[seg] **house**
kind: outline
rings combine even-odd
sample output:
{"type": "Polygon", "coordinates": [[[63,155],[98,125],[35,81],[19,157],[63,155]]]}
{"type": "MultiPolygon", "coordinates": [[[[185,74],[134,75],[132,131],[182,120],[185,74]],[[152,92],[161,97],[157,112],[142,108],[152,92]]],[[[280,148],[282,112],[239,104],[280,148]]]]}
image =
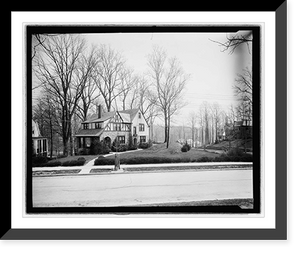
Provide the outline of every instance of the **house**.
{"type": "Polygon", "coordinates": [[[236,133],[236,138],[239,139],[245,139],[252,138],[252,121],[248,120],[243,120],[239,121],[234,121],[234,129],[236,133]]]}
{"type": "Polygon", "coordinates": [[[35,156],[47,156],[48,152],[48,140],[47,138],[40,135],[40,133],[38,125],[35,121],[32,120],[32,155],[35,156]]]}
{"type": "Polygon", "coordinates": [[[96,140],[103,141],[110,147],[115,140],[118,140],[120,144],[128,144],[130,136],[132,136],[132,140],[134,145],[138,145],[140,143],[149,142],[149,126],[146,121],[144,116],[139,109],[134,109],[119,111],[114,111],[102,113],[101,106],[98,106],[98,110],[97,113],[92,115],[88,119],[81,123],[81,128],[75,136],[77,140],[77,147],[80,149],[89,149],[93,141],[96,140]]]}

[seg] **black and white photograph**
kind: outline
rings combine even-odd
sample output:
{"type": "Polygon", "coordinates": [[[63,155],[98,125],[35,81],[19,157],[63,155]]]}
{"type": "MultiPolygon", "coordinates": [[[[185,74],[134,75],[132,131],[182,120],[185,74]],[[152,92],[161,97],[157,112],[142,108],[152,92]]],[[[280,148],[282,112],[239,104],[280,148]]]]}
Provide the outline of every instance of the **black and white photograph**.
{"type": "Polygon", "coordinates": [[[261,214],[263,205],[261,193],[261,105],[261,23],[254,26],[225,24],[221,25],[174,26],[126,25],[113,26],[26,25],[27,109],[27,130],[26,213],[72,213],[185,214],[261,214]]]}
{"type": "Polygon", "coordinates": [[[7,160],[6,149],[10,150],[10,169],[2,168],[2,193],[1,248],[13,247],[18,251],[61,251],[65,249],[81,252],[94,248],[112,251],[188,251],[192,248],[220,252],[270,250],[271,243],[276,251],[282,251],[285,246],[298,243],[295,231],[297,217],[297,191],[292,191],[293,185],[297,185],[297,169],[290,169],[292,163],[297,165],[297,118],[289,110],[296,112],[298,107],[290,104],[291,99],[297,102],[297,92],[287,82],[298,75],[297,68],[289,71],[288,53],[297,61],[297,33],[288,30],[288,8],[297,16],[293,1],[280,0],[264,5],[260,3],[212,2],[198,10],[190,5],[183,7],[191,10],[167,11],[120,11],[88,9],[88,5],[70,5],[68,10],[57,11],[48,9],[33,11],[10,11],[11,47],[3,52],[10,52],[11,62],[10,89],[6,92],[4,84],[2,94],[12,99],[2,111],[11,110],[9,135],[5,130],[4,137],[10,135],[10,146],[4,146],[3,161],[7,160]],[[288,47],[288,36],[294,47],[288,47]]]}

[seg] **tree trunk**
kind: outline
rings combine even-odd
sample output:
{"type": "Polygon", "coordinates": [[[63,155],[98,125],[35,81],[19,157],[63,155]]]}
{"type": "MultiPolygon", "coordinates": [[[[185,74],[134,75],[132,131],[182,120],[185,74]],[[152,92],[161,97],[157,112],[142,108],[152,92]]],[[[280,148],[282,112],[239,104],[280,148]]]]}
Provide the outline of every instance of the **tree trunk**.
{"type": "Polygon", "coordinates": [[[168,116],[168,124],[167,139],[167,149],[169,147],[170,137],[170,116],[168,116]]]}
{"type": "Polygon", "coordinates": [[[168,123],[167,116],[165,113],[165,138],[164,143],[167,143],[168,129],[168,123]]]}
{"type": "Polygon", "coordinates": [[[217,144],[218,140],[217,127],[217,120],[215,123],[215,141],[217,144]]]}
{"type": "Polygon", "coordinates": [[[50,118],[50,159],[52,159],[53,153],[53,137],[52,122],[50,118]]]}

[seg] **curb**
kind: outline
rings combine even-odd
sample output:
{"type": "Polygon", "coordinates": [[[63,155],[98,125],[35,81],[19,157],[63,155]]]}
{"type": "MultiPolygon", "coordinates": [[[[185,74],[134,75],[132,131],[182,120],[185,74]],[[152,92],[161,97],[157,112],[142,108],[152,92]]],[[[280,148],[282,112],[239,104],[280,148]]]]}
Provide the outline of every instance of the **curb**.
{"type": "Polygon", "coordinates": [[[50,175],[86,175],[109,174],[137,173],[163,172],[169,172],[193,170],[198,169],[192,167],[198,167],[201,171],[200,167],[206,167],[202,169],[202,170],[221,170],[232,169],[230,170],[240,169],[239,166],[253,166],[253,163],[247,162],[239,162],[233,163],[229,162],[221,163],[208,163],[179,163],[173,164],[169,163],[163,164],[152,164],[130,165],[121,165],[122,171],[114,171],[114,165],[90,166],[87,167],[83,166],[61,167],[37,167],[33,168],[32,173],[37,174],[42,173],[50,175]],[[81,170],[77,173],[68,173],[68,171],[81,170]],[[93,170],[102,170],[98,172],[90,172],[93,170]],[[221,168],[207,168],[210,167],[215,167],[216,165],[221,168]],[[172,167],[174,169],[168,169],[168,167],[172,167]],[[187,168],[181,168],[182,167],[189,167],[187,168]],[[39,168],[43,168],[42,170],[39,168]]]}

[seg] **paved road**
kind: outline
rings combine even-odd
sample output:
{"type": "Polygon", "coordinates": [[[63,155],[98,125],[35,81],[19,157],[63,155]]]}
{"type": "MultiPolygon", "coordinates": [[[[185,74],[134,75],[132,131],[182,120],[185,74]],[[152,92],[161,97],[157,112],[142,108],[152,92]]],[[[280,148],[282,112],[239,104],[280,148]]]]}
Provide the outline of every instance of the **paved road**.
{"type": "Polygon", "coordinates": [[[118,206],[144,204],[195,201],[216,199],[237,198],[252,198],[252,170],[222,170],[162,172],[152,173],[129,173],[98,175],[86,175],[47,177],[33,177],[33,207],[48,207],[52,206],[59,207],[92,206],[96,207],[103,206],[118,206]]]}

